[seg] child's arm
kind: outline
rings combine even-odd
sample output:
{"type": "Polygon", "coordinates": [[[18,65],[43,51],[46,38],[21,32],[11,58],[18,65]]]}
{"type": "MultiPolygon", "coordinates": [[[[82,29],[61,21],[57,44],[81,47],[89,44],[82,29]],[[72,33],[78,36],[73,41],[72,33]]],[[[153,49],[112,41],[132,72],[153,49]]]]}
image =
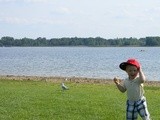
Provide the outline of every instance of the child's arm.
{"type": "Polygon", "coordinates": [[[120,84],[120,80],[116,77],[113,79],[117,87],[121,92],[125,92],[127,90],[120,84]]]}
{"type": "Polygon", "coordinates": [[[143,83],[146,79],[146,78],[141,68],[140,67],[139,73],[139,77],[141,82],[143,83]]]}

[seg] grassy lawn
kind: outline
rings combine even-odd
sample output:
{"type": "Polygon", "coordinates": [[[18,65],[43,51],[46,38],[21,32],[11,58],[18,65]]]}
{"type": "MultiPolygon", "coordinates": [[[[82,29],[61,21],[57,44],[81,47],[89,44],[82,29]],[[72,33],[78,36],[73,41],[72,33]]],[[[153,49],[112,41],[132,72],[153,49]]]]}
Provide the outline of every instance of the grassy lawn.
{"type": "MultiPolygon", "coordinates": [[[[125,94],[119,92],[115,85],[111,84],[86,84],[69,82],[65,84],[71,89],[64,91],[61,90],[60,83],[55,83],[40,81],[20,81],[0,80],[0,120],[125,120],[125,106],[126,98],[125,94]]],[[[160,87],[147,86],[145,89],[145,95],[147,99],[149,111],[153,120],[157,120],[160,119],[160,113],[159,115],[160,105],[160,87]]]]}

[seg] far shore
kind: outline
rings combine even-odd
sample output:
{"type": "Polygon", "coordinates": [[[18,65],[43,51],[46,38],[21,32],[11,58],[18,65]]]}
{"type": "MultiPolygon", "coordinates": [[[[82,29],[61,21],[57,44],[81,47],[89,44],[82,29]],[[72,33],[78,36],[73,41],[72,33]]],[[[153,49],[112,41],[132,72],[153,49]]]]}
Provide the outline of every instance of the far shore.
{"type": "MultiPolygon", "coordinates": [[[[23,76],[7,75],[0,75],[0,80],[11,80],[26,81],[40,81],[51,82],[56,83],[67,82],[82,83],[90,83],[97,84],[95,83],[99,84],[97,83],[102,84],[114,84],[113,80],[112,79],[108,79],[94,78],[77,77],[65,77],[53,76],[49,77],[39,76],[23,76]]],[[[145,85],[150,86],[160,86],[160,81],[147,81],[146,80],[145,85]]]]}

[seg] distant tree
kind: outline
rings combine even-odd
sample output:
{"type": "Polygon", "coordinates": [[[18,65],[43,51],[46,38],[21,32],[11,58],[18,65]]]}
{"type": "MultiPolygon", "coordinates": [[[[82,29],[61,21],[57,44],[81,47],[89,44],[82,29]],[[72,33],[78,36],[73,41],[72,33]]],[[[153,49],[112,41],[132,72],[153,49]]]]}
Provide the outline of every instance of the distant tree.
{"type": "Polygon", "coordinates": [[[12,45],[17,46],[22,46],[22,41],[19,39],[15,39],[14,42],[14,44],[12,45]]]}
{"type": "Polygon", "coordinates": [[[4,46],[3,45],[0,40],[0,47],[4,46]]]}
{"type": "Polygon", "coordinates": [[[140,38],[139,41],[139,46],[146,46],[146,38],[140,38]]]}
{"type": "Polygon", "coordinates": [[[1,45],[4,46],[12,46],[14,42],[14,38],[13,37],[5,36],[7,37],[2,37],[1,40],[1,45]]]}
{"type": "Polygon", "coordinates": [[[146,37],[146,46],[159,46],[160,44],[160,37],[146,37]]]}
{"type": "Polygon", "coordinates": [[[38,37],[37,39],[25,38],[27,37],[20,39],[14,39],[13,37],[5,36],[7,37],[2,37],[0,40],[0,46],[99,46],[99,47],[103,46],[107,47],[108,46],[160,46],[160,37],[152,37],[140,38],[140,39],[129,37],[131,38],[123,38],[109,39],[105,39],[100,37],[92,38],[94,37],[84,38],[73,37],[71,38],[66,37],[60,38],[56,38],[48,39],[48,40],[44,37],[38,37]]]}
{"type": "Polygon", "coordinates": [[[58,46],[58,39],[53,39],[53,38],[48,41],[48,46],[58,46]]]}
{"type": "Polygon", "coordinates": [[[46,38],[37,37],[39,38],[35,39],[34,46],[47,46],[48,44],[46,38]]]}
{"type": "Polygon", "coordinates": [[[107,44],[107,40],[100,37],[96,37],[95,40],[95,45],[98,46],[106,46],[107,44]]]}
{"type": "Polygon", "coordinates": [[[22,38],[21,41],[21,46],[34,46],[35,42],[33,39],[27,38],[22,38]]]}

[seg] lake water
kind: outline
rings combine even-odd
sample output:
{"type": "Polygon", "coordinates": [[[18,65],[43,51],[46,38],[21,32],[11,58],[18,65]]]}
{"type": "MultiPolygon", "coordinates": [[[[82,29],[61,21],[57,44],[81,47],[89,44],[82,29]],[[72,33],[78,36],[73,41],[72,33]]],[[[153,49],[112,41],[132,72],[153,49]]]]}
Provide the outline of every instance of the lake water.
{"type": "Polygon", "coordinates": [[[54,76],[73,77],[73,76],[77,77],[100,78],[111,78],[118,76],[121,78],[126,77],[126,73],[119,69],[119,64],[125,61],[129,58],[134,58],[138,59],[142,66],[144,72],[148,80],[160,80],[160,47],[0,47],[0,75],[18,75],[41,76],[54,76]]]}

